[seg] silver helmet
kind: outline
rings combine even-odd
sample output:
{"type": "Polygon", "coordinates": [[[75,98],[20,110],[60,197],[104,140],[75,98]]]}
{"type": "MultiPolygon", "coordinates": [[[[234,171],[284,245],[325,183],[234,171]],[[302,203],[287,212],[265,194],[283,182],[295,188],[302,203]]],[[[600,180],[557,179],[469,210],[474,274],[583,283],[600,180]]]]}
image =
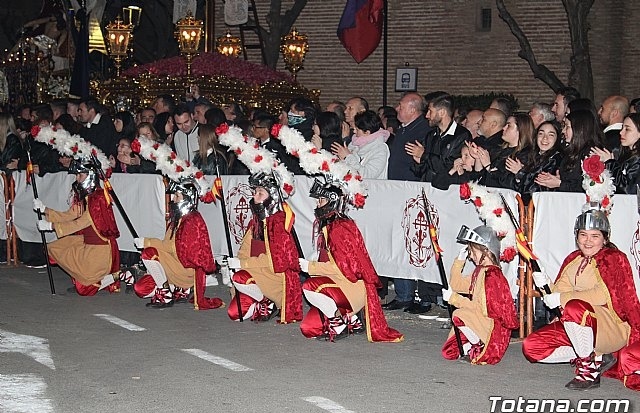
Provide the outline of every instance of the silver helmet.
{"type": "Polygon", "coordinates": [[[577,216],[574,227],[574,234],[577,235],[580,230],[599,230],[605,234],[606,239],[610,233],[610,223],[604,211],[597,209],[589,209],[577,216]]]}
{"type": "Polygon", "coordinates": [[[258,215],[261,220],[268,216],[272,215],[281,209],[281,196],[279,187],[277,182],[273,175],[267,174],[263,172],[258,172],[249,176],[249,186],[254,190],[259,187],[263,188],[268,192],[269,196],[267,199],[260,204],[256,204],[252,199],[250,203],[253,213],[258,215]]]}
{"type": "Polygon", "coordinates": [[[491,227],[484,225],[476,227],[472,230],[464,225],[461,228],[457,237],[457,242],[465,244],[469,243],[473,243],[481,245],[485,247],[494,254],[496,260],[500,260],[501,253],[500,241],[496,233],[491,227]]]}
{"type": "Polygon", "coordinates": [[[83,161],[83,160],[73,158],[69,164],[68,173],[77,175],[81,173],[86,173],[87,177],[81,182],[74,182],[72,186],[79,198],[83,198],[94,192],[98,184],[98,176],[96,172],[97,166],[90,161],[83,161]]]}
{"type": "Polygon", "coordinates": [[[336,182],[329,182],[323,183],[316,178],[310,189],[309,197],[319,199],[324,198],[327,202],[324,206],[318,207],[314,210],[316,217],[321,220],[326,219],[331,215],[340,214],[338,215],[343,215],[345,211],[347,202],[346,201],[344,191],[336,182]]]}
{"type": "Polygon", "coordinates": [[[171,201],[171,214],[174,219],[178,219],[193,211],[197,211],[199,196],[199,186],[195,179],[191,178],[182,178],[178,181],[170,181],[166,191],[169,194],[181,193],[183,199],[179,201],[171,201]]]}

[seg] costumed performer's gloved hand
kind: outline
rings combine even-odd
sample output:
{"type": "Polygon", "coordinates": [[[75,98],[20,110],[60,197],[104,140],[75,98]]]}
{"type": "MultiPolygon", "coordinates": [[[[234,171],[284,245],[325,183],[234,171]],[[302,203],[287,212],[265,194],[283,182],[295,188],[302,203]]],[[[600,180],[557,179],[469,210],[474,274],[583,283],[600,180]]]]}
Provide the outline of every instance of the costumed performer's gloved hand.
{"type": "Polygon", "coordinates": [[[309,261],[303,258],[299,258],[299,262],[301,271],[307,273],[308,273],[309,267],[309,261]]]}
{"type": "Polygon", "coordinates": [[[442,295],[443,301],[448,302],[450,299],[453,293],[453,291],[450,286],[448,289],[442,289],[442,295]]]}
{"type": "Polygon", "coordinates": [[[139,237],[141,238],[134,238],[133,242],[135,247],[140,250],[144,249],[144,242],[145,238],[139,237]]]}
{"type": "Polygon", "coordinates": [[[46,207],[43,203],[39,198],[35,198],[33,201],[33,210],[43,213],[45,212],[46,207]]]}
{"type": "Polygon", "coordinates": [[[468,247],[466,244],[460,251],[457,257],[458,260],[462,260],[466,261],[468,257],[468,247]]]}
{"type": "Polygon", "coordinates": [[[37,227],[39,231],[43,231],[44,232],[49,231],[53,231],[53,224],[50,222],[44,219],[37,221],[37,227]]]}
{"type": "Polygon", "coordinates": [[[550,279],[543,268],[541,268],[541,271],[536,271],[532,273],[533,280],[537,288],[542,288],[546,285],[550,285],[552,284],[550,279]]]}
{"type": "Polygon", "coordinates": [[[550,293],[552,294],[547,294],[543,296],[543,300],[547,307],[551,309],[555,308],[560,307],[561,303],[560,298],[560,293],[550,293]]]}
{"type": "Polygon", "coordinates": [[[233,270],[237,270],[241,268],[241,266],[240,259],[235,257],[230,257],[227,259],[228,267],[233,270]]]}

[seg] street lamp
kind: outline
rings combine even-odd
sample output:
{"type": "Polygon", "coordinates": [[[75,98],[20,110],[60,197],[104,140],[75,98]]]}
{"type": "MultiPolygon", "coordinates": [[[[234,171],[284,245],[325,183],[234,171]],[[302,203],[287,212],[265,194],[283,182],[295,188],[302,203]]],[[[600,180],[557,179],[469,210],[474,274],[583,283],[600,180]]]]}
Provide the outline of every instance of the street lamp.
{"type": "Polygon", "coordinates": [[[134,30],[139,25],[142,11],[142,8],[138,6],[127,6],[122,8],[123,14],[124,23],[132,25],[134,30]]]}
{"type": "Polygon", "coordinates": [[[181,53],[185,57],[187,64],[187,80],[189,84],[192,81],[191,72],[191,66],[193,58],[197,54],[203,28],[203,21],[194,18],[190,10],[188,10],[187,15],[176,23],[177,30],[176,30],[175,34],[181,53]]]}
{"type": "Polygon", "coordinates": [[[218,52],[222,54],[228,56],[237,57],[240,55],[243,46],[240,38],[236,36],[231,35],[231,33],[227,31],[226,35],[218,37],[216,40],[217,45],[216,47],[218,52]]]}
{"type": "Polygon", "coordinates": [[[109,55],[114,59],[116,68],[116,77],[120,76],[121,61],[128,55],[128,46],[132,36],[131,33],[133,29],[133,24],[126,24],[118,17],[116,21],[112,22],[106,26],[109,49],[109,55]]]}
{"type": "Polygon", "coordinates": [[[293,75],[295,80],[297,72],[301,69],[306,53],[308,50],[308,35],[299,33],[295,27],[288,34],[282,37],[281,50],[285,62],[285,66],[293,75]]]}

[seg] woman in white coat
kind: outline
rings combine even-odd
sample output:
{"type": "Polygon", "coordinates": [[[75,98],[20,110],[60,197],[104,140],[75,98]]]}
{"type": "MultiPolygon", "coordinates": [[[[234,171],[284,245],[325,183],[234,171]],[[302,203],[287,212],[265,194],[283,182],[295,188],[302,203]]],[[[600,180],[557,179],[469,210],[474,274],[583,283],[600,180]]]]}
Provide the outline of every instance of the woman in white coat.
{"type": "Polygon", "coordinates": [[[390,135],[390,133],[382,128],[381,120],[375,112],[369,110],[358,114],[354,117],[355,133],[349,145],[333,143],[331,147],[333,153],[346,163],[351,168],[353,173],[358,172],[363,178],[374,179],[387,179],[387,173],[389,154],[389,150],[386,142],[390,135]]]}

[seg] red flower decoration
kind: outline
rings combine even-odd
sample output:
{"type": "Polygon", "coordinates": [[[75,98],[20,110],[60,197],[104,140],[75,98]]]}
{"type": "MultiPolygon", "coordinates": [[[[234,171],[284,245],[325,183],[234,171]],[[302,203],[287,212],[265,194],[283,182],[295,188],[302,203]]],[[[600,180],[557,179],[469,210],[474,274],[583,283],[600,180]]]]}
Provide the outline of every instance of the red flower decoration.
{"type": "Polygon", "coordinates": [[[254,144],[254,148],[257,149],[260,147],[258,142],[256,141],[254,144]]]}
{"type": "Polygon", "coordinates": [[[55,138],[51,138],[49,142],[51,145],[54,145],[56,141],[56,140],[55,138]]]}
{"type": "Polygon", "coordinates": [[[515,247],[508,247],[503,251],[501,255],[500,260],[505,262],[509,262],[513,260],[517,254],[515,247]]]}
{"type": "Polygon", "coordinates": [[[229,130],[229,126],[225,123],[221,123],[215,130],[215,132],[218,136],[227,133],[229,130]]]}
{"type": "Polygon", "coordinates": [[[347,173],[344,177],[343,179],[348,182],[349,181],[352,179],[352,175],[349,173],[347,173]]]}
{"type": "Polygon", "coordinates": [[[460,197],[462,200],[466,200],[470,198],[471,196],[471,190],[469,185],[467,184],[469,183],[464,183],[460,186],[459,191],[460,189],[460,197]]]}
{"type": "Polygon", "coordinates": [[[155,143],[153,146],[153,149],[156,150],[159,148],[159,143],[155,143]]]}
{"type": "Polygon", "coordinates": [[[197,171],[194,176],[198,180],[202,178],[203,178],[204,175],[202,171],[197,171]]]}
{"type": "Polygon", "coordinates": [[[324,171],[329,171],[329,166],[327,162],[328,161],[323,161],[323,162],[321,166],[321,170],[324,171]]]}
{"type": "Polygon", "coordinates": [[[293,190],[293,186],[287,183],[284,183],[283,188],[284,192],[290,195],[293,190]]]}
{"type": "Polygon", "coordinates": [[[238,156],[242,154],[242,150],[239,148],[234,151],[238,156]]]}
{"type": "Polygon", "coordinates": [[[200,198],[202,202],[207,203],[211,203],[214,201],[214,197],[211,191],[207,191],[205,195],[200,198]]]}
{"type": "Polygon", "coordinates": [[[177,165],[176,168],[176,172],[178,172],[179,173],[184,171],[183,167],[181,165],[177,165]]]}
{"type": "Polygon", "coordinates": [[[362,194],[358,193],[356,193],[354,197],[353,205],[357,208],[360,208],[364,206],[365,202],[365,198],[362,194]]]}
{"type": "Polygon", "coordinates": [[[279,134],[281,129],[283,125],[278,123],[277,123],[273,125],[270,131],[270,134],[275,137],[279,137],[279,134]]]}
{"type": "Polygon", "coordinates": [[[33,125],[31,129],[31,136],[35,137],[39,134],[41,129],[38,125],[33,125]]]}
{"type": "Polygon", "coordinates": [[[313,154],[317,154],[318,152],[317,148],[314,147],[309,151],[313,154]]]}
{"type": "Polygon", "coordinates": [[[497,208],[493,210],[493,213],[498,217],[500,217],[501,216],[503,212],[503,208],[497,208]]]}
{"type": "Polygon", "coordinates": [[[79,150],[77,144],[71,148],[71,151],[74,153],[72,154],[77,154],[78,150],[79,150]]]}
{"type": "Polygon", "coordinates": [[[481,207],[483,205],[482,201],[480,197],[476,197],[474,201],[473,202],[476,207],[481,207]]]}
{"type": "Polygon", "coordinates": [[[98,154],[96,149],[94,148],[91,149],[91,154],[95,156],[97,156],[97,154],[98,154]]]}
{"type": "Polygon", "coordinates": [[[170,158],[171,160],[175,160],[177,156],[178,155],[174,152],[171,152],[170,154],[170,158]]]}
{"type": "Polygon", "coordinates": [[[296,151],[294,151],[290,154],[296,157],[299,157],[299,153],[296,151]]]}
{"type": "Polygon", "coordinates": [[[607,208],[608,207],[610,203],[610,199],[609,196],[605,196],[602,201],[601,203],[603,208],[607,208]]]}
{"type": "Polygon", "coordinates": [[[593,155],[583,161],[582,168],[585,173],[593,180],[600,183],[600,174],[604,171],[605,167],[604,163],[600,159],[598,155],[593,155]]]}
{"type": "Polygon", "coordinates": [[[357,181],[362,181],[363,179],[361,175],[356,175],[355,178],[357,181]]]}
{"type": "Polygon", "coordinates": [[[185,160],[185,163],[188,168],[189,166],[190,168],[191,164],[189,160],[185,160]]]}
{"type": "Polygon", "coordinates": [[[150,158],[154,161],[156,161],[157,158],[156,155],[152,154],[150,154],[150,158]]]}
{"type": "Polygon", "coordinates": [[[136,153],[140,153],[141,147],[140,141],[138,139],[134,139],[131,143],[131,148],[132,152],[136,153]]]}
{"type": "Polygon", "coordinates": [[[256,155],[254,159],[254,162],[258,163],[262,161],[263,157],[260,155],[256,155]]]}

